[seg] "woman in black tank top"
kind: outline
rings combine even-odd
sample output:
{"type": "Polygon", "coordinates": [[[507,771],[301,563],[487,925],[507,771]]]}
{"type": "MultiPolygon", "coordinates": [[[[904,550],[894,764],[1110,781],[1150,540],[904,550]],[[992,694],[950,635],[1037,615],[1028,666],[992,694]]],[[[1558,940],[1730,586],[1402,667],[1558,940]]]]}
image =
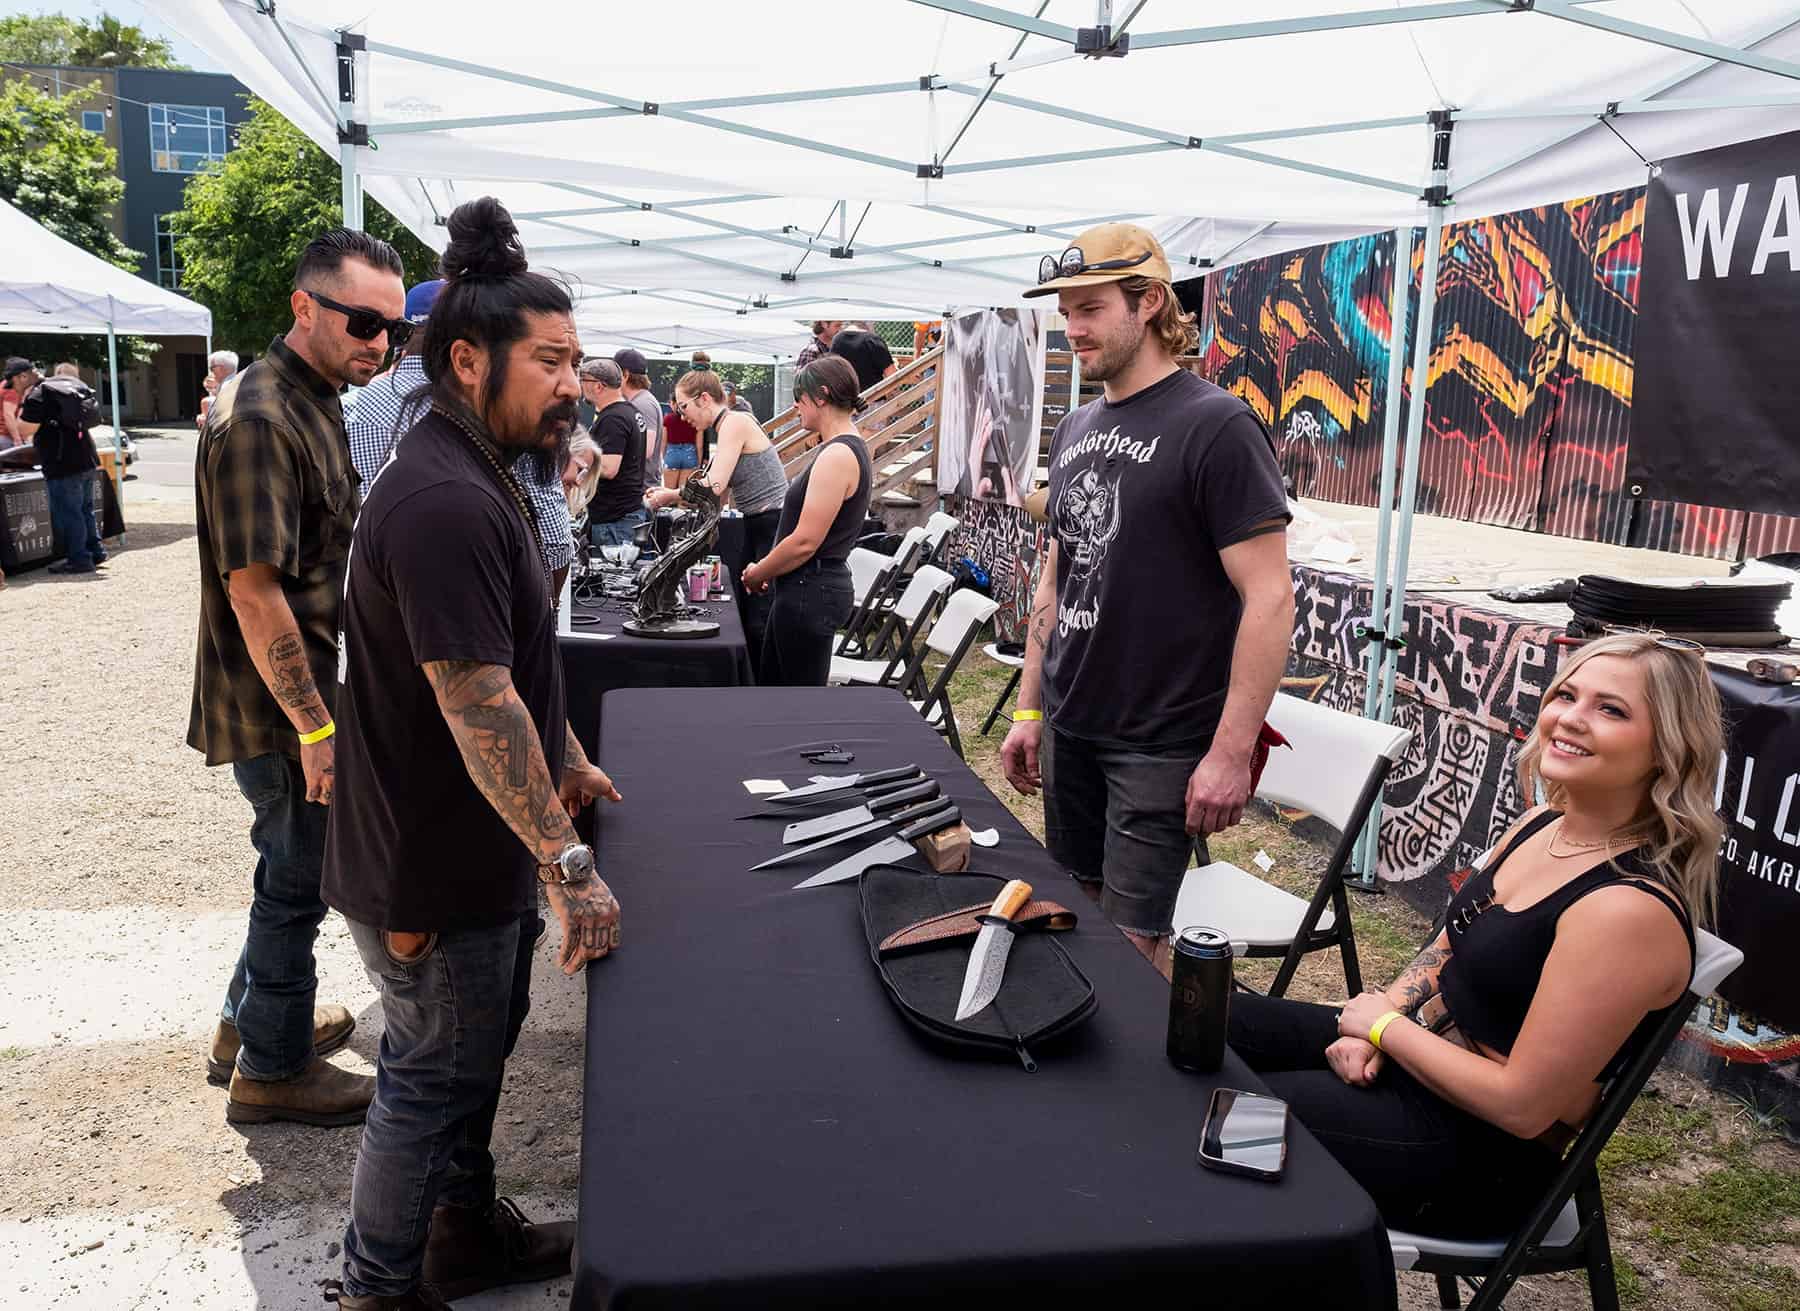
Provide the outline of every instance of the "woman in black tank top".
{"type": "Polygon", "coordinates": [[[1548,798],[1516,824],[1452,898],[1443,931],[1385,992],[1367,992],[1335,1008],[1238,993],[1230,1006],[1230,1043],[1372,1195],[1389,1225],[1448,1236],[1492,1237],[1510,1232],[1543,1192],[1573,1134],[1592,1112],[1605,1082],[1623,1068],[1685,996],[1694,965],[1694,926],[1713,912],[1721,824],[1713,810],[1712,783],[1723,742],[1719,703],[1698,651],[1650,634],[1602,638],[1575,653],[1547,690],[1536,726],[1520,755],[1521,795],[1548,798]]]}
{"type": "Polygon", "coordinates": [[[837,356],[822,356],[800,370],[794,378],[794,400],[804,427],[820,435],[821,443],[812,463],[787,489],[773,549],[742,572],[743,586],[757,593],[773,585],[774,598],[767,621],[758,676],[763,685],[824,687],[829,673],[833,634],[850,617],[854,604],[846,557],[863,529],[874,475],[866,445],[851,418],[859,400],[856,376],[849,364],[837,356]]]}

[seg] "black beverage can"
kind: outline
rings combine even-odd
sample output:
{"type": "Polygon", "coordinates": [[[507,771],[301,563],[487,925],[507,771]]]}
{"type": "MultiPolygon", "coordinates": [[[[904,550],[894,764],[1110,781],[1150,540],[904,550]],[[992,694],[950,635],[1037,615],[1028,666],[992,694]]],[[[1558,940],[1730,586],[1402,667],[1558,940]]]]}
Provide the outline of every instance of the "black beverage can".
{"type": "Polygon", "coordinates": [[[1167,1038],[1167,1058],[1179,1068],[1202,1073],[1216,1072],[1222,1064],[1226,1040],[1228,1011],[1233,978],[1233,953],[1231,943],[1222,931],[1197,925],[1180,931],[1173,944],[1171,996],[1167,1038]]]}

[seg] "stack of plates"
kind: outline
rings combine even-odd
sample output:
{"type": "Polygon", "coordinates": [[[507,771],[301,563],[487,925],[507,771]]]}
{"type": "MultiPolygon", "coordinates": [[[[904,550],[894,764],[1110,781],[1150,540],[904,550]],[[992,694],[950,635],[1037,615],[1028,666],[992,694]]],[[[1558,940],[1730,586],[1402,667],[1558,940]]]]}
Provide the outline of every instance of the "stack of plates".
{"type": "Polygon", "coordinates": [[[1570,632],[1591,637],[1614,627],[1658,630],[1713,646],[1759,647],[1785,644],[1775,612],[1791,593],[1792,583],[1752,578],[1669,579],[1647,582],[1595,575],[1581,575],[1570,603],[1574,616],[1570,632]]]}

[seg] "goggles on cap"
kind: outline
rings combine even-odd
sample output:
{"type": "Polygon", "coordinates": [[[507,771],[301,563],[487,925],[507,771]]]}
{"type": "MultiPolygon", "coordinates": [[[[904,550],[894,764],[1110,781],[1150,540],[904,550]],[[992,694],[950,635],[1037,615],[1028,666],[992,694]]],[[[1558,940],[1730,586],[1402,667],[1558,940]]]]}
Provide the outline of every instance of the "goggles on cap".
{"type": "Polygon", "coordinates": [[[1039,285],[1061,278],[1072,277],[1087,273],[1128,268],[1143,264],[1152,258],[1152,252],[1147,250],[1141,254],[1131,257],[1087,263],[1080,247],[1070,246],[1059,256],[1045,255],[1040,262],[1038,280],[1039,285]]]}

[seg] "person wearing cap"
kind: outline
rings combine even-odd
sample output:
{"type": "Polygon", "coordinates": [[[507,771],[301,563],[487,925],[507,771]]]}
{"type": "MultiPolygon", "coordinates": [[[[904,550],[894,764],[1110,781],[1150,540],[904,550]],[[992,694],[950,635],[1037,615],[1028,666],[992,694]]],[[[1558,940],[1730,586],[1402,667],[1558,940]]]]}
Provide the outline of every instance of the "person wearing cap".
{"type": "Polygon", "coordinates": [[[5,375],[0,393],[0,440],[4,440],[7,447],[25,443],[26,439],[20,436],[16,424],[16,414],[25,394],[37,382],[40,375],[31,361],[22,357],[9,357],[4,364],[5,375]]]}
{"type": "Polygon", "coordinates": [[[649,436],[645,421],[637,406],[623,396],[624,370],[613,359],[587,359],[579,368],[581,391],[597,410],[591,434],[598,456],[600,485],[588,507],[590,541],[597,546],[630,544],[648,516],[643,504],[644,491],[643,468],[649,436]]]}
{"type": "Polygon", "coordinates": [[[1147,956],[1163,966],[1177,889],[1193,853],[1207,864],[1204,838],[1238,823],[1249,797],[1252,751],[1290,651],[1294,604],[1285,546],[1288,507],[1272,440],[1246,404],[1177,364],[1196,341],[1194,321],[1176,302],[1165,254],[1150,233],[1131,224],[1107,223],[1086,231],[1061,255],[1044,257],[1032,296],[1056,295],[1084,379],[1101,382],[1104,395],[1065,416],[1052,437],[1046,512],[1050,539],[1032,607],[1015,723],[1001,751],[1005,775],[1022,794],[1044,791],[1047,848],[1147,956]]]}
{"type": "MultiPolygon", "coordinates": [[[[401,437],[422,415],[424,398],[429,388],[422,355],[423,328],[445,283],[439,278],[415,285],[406,293],[405,318],[414,328],[392,368],[371,380],[358,394],[344,422],[352,460],[364,493],[390,458],[401,437]]],[[[558,592],[573,558],[572,522],[561,480],[565,460],[528,451],[516,457],[511,467],[527,496],[537,520],[541,553],[558,592]]]]}
{"type": "Polygon", "coordinates": [[[613,359],[623,372],[623,397],[632,403],[644,420],[646,434],[645,457],[642,482],[645,490],[661,488],[663,479],[663,415],[661,406],[650,389],[647,360],[641,352],[631,348],[623,348],[615,353],[613,359]]]}
{"type": "Polygon", "coordinates": [[[66,362],[56,365],[52,377],[38,382],[36,370],[18,375],[21,382],[29,379],[13,423],[21,438],[34,443],[35,455],[43,473],[51,517],[64,548],[64,560],[49,567],[51,573],[90,574],[107,561],[93,510],[93,471],[101,466],[90,428],[99,416],[99,405],[91,388],[81,381],[76,364],[66,362]]]}

